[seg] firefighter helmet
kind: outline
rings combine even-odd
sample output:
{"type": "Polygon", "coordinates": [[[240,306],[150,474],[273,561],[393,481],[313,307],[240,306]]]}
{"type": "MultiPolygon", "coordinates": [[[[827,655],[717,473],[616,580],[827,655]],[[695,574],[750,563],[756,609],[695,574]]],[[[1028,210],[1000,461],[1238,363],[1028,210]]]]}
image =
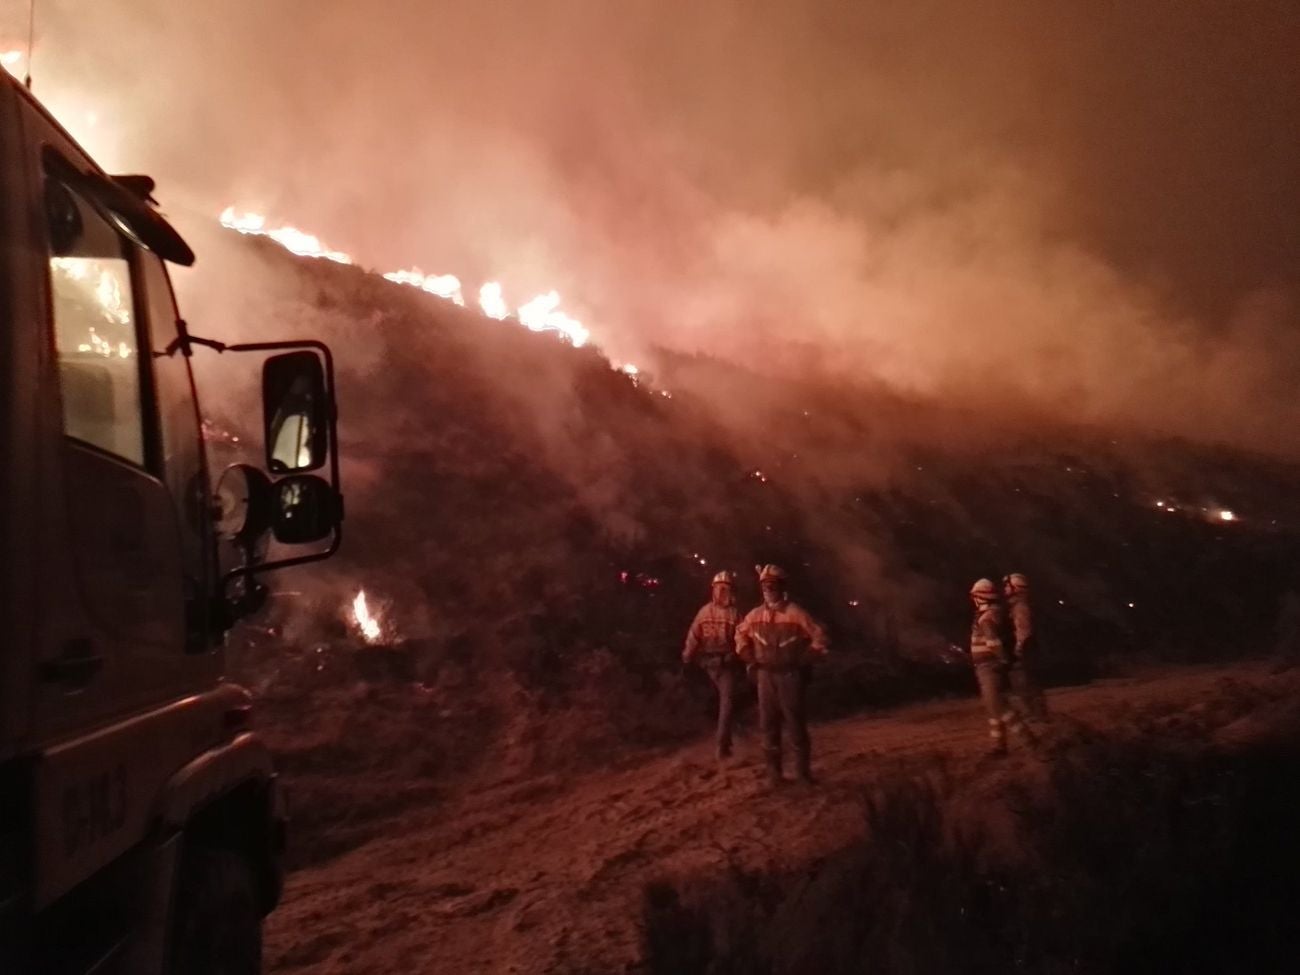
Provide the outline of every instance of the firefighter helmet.
{"type": "Polygon", "coordinates": [[[711,585],[718,585],[722,584],[734,586],[735,580],[735,573],[729,570],[723,570],[715,574],[711,581],[711,585]]]}
{"type": "Polygon", "coordinates": [[[990,579],[982,578],[975,582],[970,590],[970,595],[977,600],[987,601],[991,601],[997,598],[998,592],[996,587],[990,579]]]}
{"type": "Polygon", "coordinates": [[[787,574],[782,568],[774,564],[768,564],[755,567],[760,583],[771,581],[784,584],[787,580],[787,574]]]}
{"type": "Polygon", "coordinates": [[[1026,577],[1023,573],[1017,572],[1013,572],[1003,578],[1003,584],[1004,592],[1009,594],[1014,593],[1023,593],[1028,591],[1029,585],[1026,577]]]}

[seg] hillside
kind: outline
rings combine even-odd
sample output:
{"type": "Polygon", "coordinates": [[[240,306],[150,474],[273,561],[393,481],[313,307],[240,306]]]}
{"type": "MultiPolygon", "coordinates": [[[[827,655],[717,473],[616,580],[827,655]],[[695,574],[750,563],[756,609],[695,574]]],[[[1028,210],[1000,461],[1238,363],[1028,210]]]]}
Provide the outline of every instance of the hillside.
{"type": "MultiPolygon", "coordinates": [[[[617,760],[631,748],[691,740],[707,726],[708,690],[700,675],[676,664],[682,633],[718,567],[740,571],[742,603],[757,599],[747,566],[775,560],[793,571],[796,596],[830,623],[836,644],[828,675],[814,687],[814,713],[826,717],[937,695],[969,693],[969,668],[958,651],[967,621],[964,593],[975,577],[1021,570],[1033,580],[1052,680],[1071,684],[1147,662],[1224,661],[1269,647],[1281,594],[1293,584],[1294,533],[1300,521],[1300,470],[1280,461],[1230,450],[1079,426],[1027,412],[1009,417],[803,377],[753,373],[733,364],[666,353],[636,380],[614,369],[598,352],[490,319],[354,268],[292,257],[265,241],[209,232],[188,308],[219,307],[227,328],[195,326],[200,333],[318,336],[334,343],[339,360],[347,529],[342,555],[314,572],[286,576],[264,618],[231,636],[236,675],[259,691],[263,721],[300,801],[294,858],[312,862],[366,838],[373,814],[427,801],[483,777],[617,760]],[[380,646],[366,645],[349,621],[352,599],[362,587],[386,631],[380,646]]],[[[247,392],[223,412],[207,397],[214,427],[247,435],[247,392]]],[[[199,361],[201,390],[236,389],[227,360],[199,361]]],[[[240,456],[229,441],[216,448],[217,467],[240,456]]]]}

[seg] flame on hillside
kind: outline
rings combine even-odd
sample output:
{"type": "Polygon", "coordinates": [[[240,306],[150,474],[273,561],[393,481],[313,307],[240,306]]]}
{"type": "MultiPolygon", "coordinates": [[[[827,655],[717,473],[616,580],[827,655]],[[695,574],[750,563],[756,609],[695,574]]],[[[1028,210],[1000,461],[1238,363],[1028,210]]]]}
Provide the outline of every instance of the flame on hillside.
{"type": "Polygon", "coordinates": [[[416,287],[431,294],[451,301],[460,306],[466,305],[459,280],[455,275],[426,275],[417,269],[383,273],[383,277],[392,282],[416,287]]]}
{"type": "MultiPolygon", "coordinates": [[[[349,254],[328,248],[318,237],[293,226],[270,226],[264,215],[249,211],[239,211],[231,205],[220,214],[220,224],[241,234],[268,237],[296,255],[324,259],[347,265],[356,263],[349,254]]],[[[552,332],[578,348],[586,346],[592,334],[580,321],[561,310],[559,293],[552,289],[516,307],[513,317],[530,330],[552,332]]],[[[395,283],[414,287],[462,306],[466,304],[460,279],[453,274],[428,275],[416,268],[382,273],[384,278],[395,283]]],[[[497,281],[484,283],[479,290],[479,304],[484,315],[500,321],[511,317],[502,286],[497,281]]]]}
{"type": "Polygon", "coordinates": [[[480,308],[487,317],[498,320],[506,319],[509,314],[508,306],[504,298],[501,285],[496,282],[487,282],[480,288],[479,297],[480,308]]]}
{"type": "Polygon", "coordinates": [[[350,255],[326,248],[318,238],[300,229],[288,226],[268,227],[266,219],[263,215],[250,212],[239,213],[232,207],[227,207],[220,216],[221,224],[242,234],[268,237],[294,254],[329,260],[338,263],[350,265],[354,263],[350,255]]]}
{"type": "Polygon", "coordinates": [[[583,347],[590,339],[590,332],[577,320],[559,310],[560,296],[553,290],[545,294],[537,296],[517,310],[517,317],[522,324],[534,331],[553,331],[567,339],[576,347],[583,347]]]}
{"type": "Polygon", "coordinates": [[[359,590],[352,603],[352,620],[367,643],[373,644],[381,642],[383,635],[383,630],[381,624],[372,614],[367,604],[365,590],[359,590]]]}

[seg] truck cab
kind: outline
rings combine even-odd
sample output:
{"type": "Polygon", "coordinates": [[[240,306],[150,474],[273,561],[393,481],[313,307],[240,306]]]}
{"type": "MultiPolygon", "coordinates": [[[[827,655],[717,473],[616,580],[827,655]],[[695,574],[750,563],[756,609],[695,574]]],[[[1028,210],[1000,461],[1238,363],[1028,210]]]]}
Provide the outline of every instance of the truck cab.
{"type": "Polygon", "coordinates": [[[334,437],[333,368],[328,349],[314,341],[233,346],[192,336],[177,309],[166,265],[195,260],[187,245],[151,204],[152,180],[106,175],[24,87],[0,70],[0,558],[0,972],[259,972],[261,922],[280,896],[284,819],[270,755],[251,724],[251,695],[224,678],[223,633],[258,601],[257,572],[325,557],[338,547],[342,511],[334,437]],[[268,475],[251,468],[236,472],[223,510],[208,469],[190,357],[250,351],[262,356],[268,475]],[[255,564],[256,539],[271,534],[288,546],[316,545],[312,551],[273,563],[255,564]],[[222,527],[243,554],[234,569],[223,552],[222,527]],[[330,481],[308,472],[330,465],[330,481]]]}

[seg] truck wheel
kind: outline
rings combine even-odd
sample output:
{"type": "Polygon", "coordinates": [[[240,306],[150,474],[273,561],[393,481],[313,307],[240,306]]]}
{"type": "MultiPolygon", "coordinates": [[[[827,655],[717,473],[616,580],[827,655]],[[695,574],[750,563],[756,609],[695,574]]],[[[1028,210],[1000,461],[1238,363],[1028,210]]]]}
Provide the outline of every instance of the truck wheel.
{"type": "Polygon", "coordinates": [[[183,857],[172,934],[172,972],[176,975],[261,975],[261,918],[254,875],[247,858],[230,851],[191,847],[183,857]]]}

